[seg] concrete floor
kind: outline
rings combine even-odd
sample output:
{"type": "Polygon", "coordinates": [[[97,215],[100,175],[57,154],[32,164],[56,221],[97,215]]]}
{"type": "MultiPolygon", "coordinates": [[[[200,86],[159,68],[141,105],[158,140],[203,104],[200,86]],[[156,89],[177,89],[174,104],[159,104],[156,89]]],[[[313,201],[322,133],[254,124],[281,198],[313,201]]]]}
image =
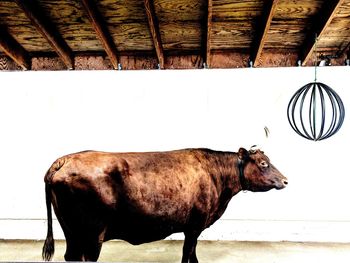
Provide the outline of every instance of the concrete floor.
{"type": "MultiPolygon", "coordinates": [[[[197,248],[197,254],[200,262],[235,263],[289,263],[316,262],[320,263],[327,262],[346,263],[350,262],[350,244],[320,243],[268,242],[240,242],[218,241],[199,241],[197,248]]],[[[182,241],[163,241],[155,242],[138,246],[133,246],[125,242],[119,241],[112,241],[104,243],[99,262],[162,262],[177,263],[181,261],[182,241]]],[[[41,249],[44,241],[10,241],[0,240],[0,262],[19,261],[41,261],[41,249]]],[[[65,249],[65,241],[56,241],[56,251],[53,261],[63,261],[63,257],[65,249]]]]}

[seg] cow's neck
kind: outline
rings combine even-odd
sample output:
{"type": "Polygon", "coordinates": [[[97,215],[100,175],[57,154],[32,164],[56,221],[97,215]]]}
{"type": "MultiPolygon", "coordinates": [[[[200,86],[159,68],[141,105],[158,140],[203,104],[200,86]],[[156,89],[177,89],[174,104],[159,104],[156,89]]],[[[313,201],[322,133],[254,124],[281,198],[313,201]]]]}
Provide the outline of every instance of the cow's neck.
{"type": "Polygon", "coordinates": [[[225,191],[226,193],[231,192],[230,197],[234,196],[236,194],[242,190],[246,184],[246,181],[244,177],[243,168],[243,164],[239,164],[239,159],[237,153],[223,153],[219,152],[212,155],[210,159],[211,159],[210,164],[211,173],[216,177],[218,181],[216,185],[217,187],[218,193],[225,191]]]}
{"type": "Polygon", "coordinates": [[[238,155],[234,153],[226,153],[219,152],[208,155],[208,169],[209,173],[212,177],[213,187],[215,187],[216,193],[216,205],[213,206],[214,210],[210,214],[208,221],[210,225],[217,220],[223,214],[226,209],[228,204],[232,197],[242,190],[239,175],[238,155]]]}

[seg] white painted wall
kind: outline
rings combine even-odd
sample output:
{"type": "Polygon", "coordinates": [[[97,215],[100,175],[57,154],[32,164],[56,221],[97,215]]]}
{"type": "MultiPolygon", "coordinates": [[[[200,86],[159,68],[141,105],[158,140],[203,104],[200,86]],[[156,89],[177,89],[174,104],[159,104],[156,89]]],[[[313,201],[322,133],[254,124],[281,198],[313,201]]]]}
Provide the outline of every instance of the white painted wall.
{"type": "MultiPolygon", "coordinates": [[[[267,193],[241,193],[234,197],[222,219],[203,233],[202,239],[262,240],[327,241],[350,242],[350,201],[348,161],[349,123],[347,115],[342,128],[333,138],[320,142],[310,142],[296,135],[289,125],[286,115],[287,103],[296,90],[314,79],[313,68],[285,68],[281,69],[259,69],[160,71],[87,71],[41,72],[0,72],[0,79],[0,220],[0,238],[19,239],[44,239],[46,234],[44,190],[43,176],[55,158],[68,153],[90,149],[108,151],[154,151],[193,147],[206,147],[214,149],[236,151],[242,146],[248,148],[254,144],[260,145],[280,171],[289,178],[289,186],[283,191],[271,191],[267,193]],[[264,129],[266,125],[270,131],[270,137],[266,140],[264,129]]],[[[319,68],[318,80],[331,86],[342,97],[346,110],[350,101],[349,76],[350,67],[319,68]]],[[[55,228],[55,238],[64,238],[56,221],[55,228]]],[[[172,237],[181,239],[181,234],[172,237]]]]}

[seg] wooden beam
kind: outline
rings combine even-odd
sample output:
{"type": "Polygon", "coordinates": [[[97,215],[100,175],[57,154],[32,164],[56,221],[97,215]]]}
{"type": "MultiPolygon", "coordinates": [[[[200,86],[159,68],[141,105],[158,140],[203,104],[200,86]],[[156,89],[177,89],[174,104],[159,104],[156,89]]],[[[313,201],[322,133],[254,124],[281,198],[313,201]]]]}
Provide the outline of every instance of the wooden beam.
{"type": "Polygon", "coordinates": [[[313,22],[314,27],[310,32],[304,43],[300,53],[301,53],[301,57],[302,65],[305,66],[312,56],[312,53],[314,49],[315,43],[315,35],[318,39],[322,38],[322,37],[328,26],[337,12],[338,8],[343,4],[344,0],[327,0],[319,13],[315,18],[313,22]]]}
{"type": "Polygon", "coordinates": [[[30,57],[28,53],[11,35],[5,28],[1,27],[0,28],[0,49],[8,56],[17,64],[23,68],[21,69],[28,70],[29,70],[31,65],[30,61],[31,61],[30,57]]]}
{"type": "Polygon", "coordinates": [[[159,64],[160,69],[164,69],[165,60],[164,55],[164,54],[159,27],[159,26],[156,15],[153,2],[152,0],[144,0],[144,5],[148,21],[149,27],[152,37],[157,57],[159,64]]]}
{"type": "Polygon", "coordinates": [[[42,35],[48,42],[59,56],[67,67],[69,69],[74,69],[74,63],[73,54],[70,48],[67,44],[63,38],[58,32],[58,31],[49,19],[44,15],[44,11],[39,7],[38,3],[34,0],[29,1],[27,0],[14,0],[17,4],[24,12],[31,22],[42,35]]]}
{"type": "Polygon", "coordinates": [[[257,66],[259,62],[259,58],[261,57],[262,51],[265,44],[267,34],[270,28],[272,20],[274,16],[276,9],[279,0],[268,0],[266,5],[263,12],[263,17],[261,21],[262,27],[258,29],[257,30],[255,43],[254,47],[252,51],[251,61],[253,62],[253,66],[255,67],[257,66]]]}
{"type": "Polygon", "coordinates": [[[207,0],[207,6],[206,11],[204,17],[205,21],[204,22],[203,37],[202,46],[204,47],[204,51],[203,58],[205,64],[206,62],[206,67],[209,68],[211,67],[211,39],[212,33],[211,35],[212,21],[212,14],[213,4],[213,0],[207,0]]]}
{"type": "Polygon", "coordinates": [[[109,58],[114,69],[118,69],[118,65],[119,61],[118,56],[117,49],[113,39],[108,29],[103,17],[100,12],[99,12],[95,2],[92,0],[81,0],[82,4],[89,19],[91,23],[107,54],[109,58]]]}
{"type": "Polygon", "coordinates": [[[343,46],[343,47],[338,50],[335,55],[338,59],[339,58],[345,57],[345,59],[348,59],[350,54],[350,42],[345,43],[344,41],[343,46]]]}

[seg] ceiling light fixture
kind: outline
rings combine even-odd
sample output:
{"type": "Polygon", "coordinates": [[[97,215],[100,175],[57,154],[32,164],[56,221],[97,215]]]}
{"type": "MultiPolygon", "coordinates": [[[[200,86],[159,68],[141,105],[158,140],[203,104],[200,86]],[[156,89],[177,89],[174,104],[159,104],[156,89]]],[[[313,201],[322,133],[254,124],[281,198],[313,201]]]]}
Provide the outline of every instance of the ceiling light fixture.
{"type": "Polygon", "coordinates": [[[336,133],[342,126],[345,116],[345,109],[342,101],[338,94],[331,88],[325,84],[317,81],[317,37],[316,35],[314,48],[315,60],[315,78],[314,82],[308,83],[298,90],[292,97],[288,105],[287,111],[288,121],[295,132],[304,138],[315,141],[319,141],[330,137],[336,133]]]}

